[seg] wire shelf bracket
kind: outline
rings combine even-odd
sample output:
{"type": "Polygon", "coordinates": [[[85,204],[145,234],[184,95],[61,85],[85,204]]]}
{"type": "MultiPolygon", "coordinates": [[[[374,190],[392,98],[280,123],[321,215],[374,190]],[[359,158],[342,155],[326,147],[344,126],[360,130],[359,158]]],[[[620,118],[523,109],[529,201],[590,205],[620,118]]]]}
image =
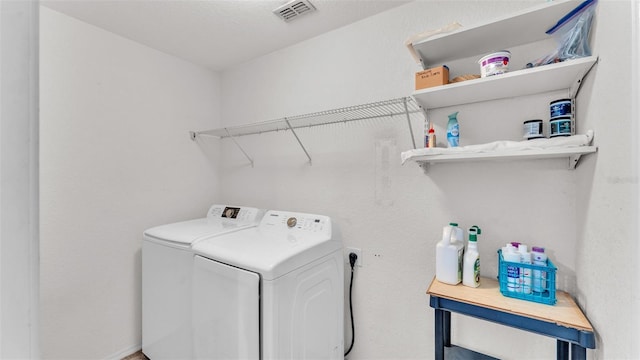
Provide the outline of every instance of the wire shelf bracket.
{"type": "Polygon", "coordinates": [[[228,136],[235,144],[249,161],[251,165],[251,167],[254,167],[254,162],[253,160],[246,152],[238,142],[235,138],[236,137],[232,136],[228,129],[229,128],[224,128],[228,135],[228,136]]]}
{"type": "Polygon", "coordinates": [[[289,129],[292,133],[295,138],[301,147],[307,157],[309,161],[309,165],[312,165],[312,160],[308,152],[304,146],[300,139],[296,133],[294,129],[291,125],[290,121],[286,118],[284,118],[284,120],[286,123],[289,129]]]}

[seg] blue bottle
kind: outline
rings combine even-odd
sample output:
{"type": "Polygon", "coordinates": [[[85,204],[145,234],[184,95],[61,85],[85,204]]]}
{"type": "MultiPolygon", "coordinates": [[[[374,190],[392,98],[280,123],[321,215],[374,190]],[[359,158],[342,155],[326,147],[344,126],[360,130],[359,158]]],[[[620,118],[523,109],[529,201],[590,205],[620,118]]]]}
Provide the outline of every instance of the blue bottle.
{"type": "Polygon", "coordinates": [[[459,126],[457,118],[458,111],[448,115],[447,132],[447,139],[449,147],[457,147],[459,144],[459,126]]]}

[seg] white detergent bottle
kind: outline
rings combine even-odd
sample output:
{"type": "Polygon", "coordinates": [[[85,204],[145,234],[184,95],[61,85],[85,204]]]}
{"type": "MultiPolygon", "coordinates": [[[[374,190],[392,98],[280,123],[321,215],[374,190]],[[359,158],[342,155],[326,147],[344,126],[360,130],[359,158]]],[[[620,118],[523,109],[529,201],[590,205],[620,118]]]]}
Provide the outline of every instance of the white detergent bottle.
{"type": "Polygon", "coordinates": [[[464,233],[463,229],[458,226],[458,223],[457,223],[452,222],[452,223],[448,224],[454,228],[454,233],[455,241],[459,243],[463,243],[462,244],[464,248],[464,233]]]}
{"type": "Polygon", "coordinates": [[[464,254],[465,249],[464,232],[462,228],[458,226],[458,223],[453,222],[449,224],[454,227],[454,244],[457,249],[461,249],[458,258],[458,278],[459,278],[458,282],[462,281],[463,268],[464,254]]]}
{"type": "Polygon", "coordinates": [[[478,287],[480,284],[480,259],[477,244],[477,235],[481,233],[481,229],[475,225],[468,230],[469,238],[467,248],[464,254],[463,275],[463,285],[471,287],[478,287]]]}
{"type": "Polygon", "coordinates": [[[458,231],[456,230],[457,224],[451,223],[450,225],[443,228],[442,240],[436,245],[436,279],[439,281],[447,284],[456,285],[461,282],[462,268],[461,270],[464,248],[464,243],[456,241],[456,238],[458,231]]]}

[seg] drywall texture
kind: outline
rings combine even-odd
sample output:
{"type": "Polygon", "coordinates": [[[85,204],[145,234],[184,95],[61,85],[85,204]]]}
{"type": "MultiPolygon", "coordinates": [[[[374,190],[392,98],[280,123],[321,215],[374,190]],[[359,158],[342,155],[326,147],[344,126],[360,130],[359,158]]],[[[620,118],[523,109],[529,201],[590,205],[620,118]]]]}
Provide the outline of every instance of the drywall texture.
{"type": "Polygon", "coordinates": [[[0,6],[0,237],[0,359],[21,359],[38,358],[38,205],[38,3],[31,1],[1,1],[0,6]]]}
{"type": "Polygon", "coordinates": [[[217,195],[218,182],[210,154],[216,149],[189,140],[188,131],[216,126],[219,115],[219,80],[214,73],[42,7],[41,16],[41,323],[42,359],[119,359],[139,349],[141,342],[141,251],[142,231],[151,226],[203,216],[217,195]]]}
{"type": "MultiPolygon", "coordinates": [[[[424,292],[434,275],[434,250],[443,226],[453,219],[467,228],[475,223],[484,229],[479,241],[482,276],[496,276],[496,250],[510,240],[545,247],[559,268],[559,287],[573,293],[585,308],[598,333],[598,349],[587,351],[590,358],[635,358],[640,356],[637,346],[638,328],[622,319],[638,319],[638,300],[625,274],[637,274],[638,266],[633,257],[637,230],[631,224],[637,213],[637,177],[636,154],[631,152],[630,92],[628,55],[623,48],[631,41],[629,1],[600,1],[593,48],[602,58],[581,92],[578,103],[578,132],[595,129],[599,153],[585,157],[576,172],[567,170],[567,161],[558,159],[500,163],[438,164],[425,173],[413,163],[400,166],[400,152],[412,147],[405,118],[383,119],[300,130],[298,135],[313,157],[312,167],[289,132],[248,136],[238,139],[255,161],[253,169],[231,141],[223,142],[222,200],[267,208],[293,210],[330,215],[341,228],[345,246],[362,248],[364,266],[356,270],[354,290],[356,345],[349,359],[406,359],[429,358],[433,352],[433,311],[424,292]]],[[[456,21],[468,26],[535,5],[541,2],[417,1],[241,65],[222,74],[223,124],[235,125],[405,96],[413,91],[413,73],[419,69],[402,43],[409,35],[456,21]]],[[[444,144],[446,115],[459,110],[462,145],[521,136],[522,120],[548,117],[549,101],[567,96],[562,92],[531,97],[456,107],[430,112],[440,144],[444,144]]],[[[453,342],[505,359],[555,358],[555,340],[453,315],[453,342]]],[[[542,43],[537,55],[547,54],[542,43]]],[[[345,343],[350,342],[348,321],[345,343]]],[[[419,135],[422,124],[414,123],[419,135]]]]}
{"type": "Polygon", "coordinates": [[[637,280],[631,275],[638,272],[638,213],[638,93],[640,89],[638,81],[638,18],[640,14],[637,2],[609,1],[599,3],[599,17],[594,39],[600,59],[596,69],[586,82],[579,98],[579,114],[596,134],[595,141],[599,148],[597,156],[589,158],[578,168],[577,235],[576,243],[578,291],[576,295],[598,333],[598,358],[607,359],[640,358],[640,345],[637,341],[640,336],[640,291],[637,280]]]}

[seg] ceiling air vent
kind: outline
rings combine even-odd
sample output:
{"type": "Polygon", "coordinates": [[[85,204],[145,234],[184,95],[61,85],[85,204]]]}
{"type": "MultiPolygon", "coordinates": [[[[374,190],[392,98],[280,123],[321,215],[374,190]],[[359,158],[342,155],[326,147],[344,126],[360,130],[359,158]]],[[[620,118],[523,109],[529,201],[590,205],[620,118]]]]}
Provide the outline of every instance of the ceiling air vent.
{"type": "Polygon", "coordinates": [[[293,0],[273,10],[273,13],[278,16],[286,22],[289,22],[301,16],[316,11],[315,7],[307,0],[293,0]]]}

